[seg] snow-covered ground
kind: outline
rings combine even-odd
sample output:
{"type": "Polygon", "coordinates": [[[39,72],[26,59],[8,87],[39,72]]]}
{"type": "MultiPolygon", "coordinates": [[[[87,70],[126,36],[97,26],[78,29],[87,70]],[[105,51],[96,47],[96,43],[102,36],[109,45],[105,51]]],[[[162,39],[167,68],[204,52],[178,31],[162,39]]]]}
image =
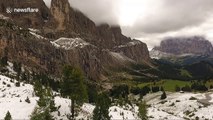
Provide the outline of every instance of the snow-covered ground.
{"type": "MultiPolygon", "coordinates": [[[[4,119],[5,116],[8,110],[10,112],[13,119],[30,119],[30,116],[34,110],[37,106],[37,101],[39,98],[35,96],[34,90],[32,85],[28,84],[20,83],[20,86],[16,86],[17,81],[8,77],[1,75],[0,76],[0,119],[4,119]],[[30,99],[30,104],[25,101],[27,97],[30,99]]],[[[70,114],[70,99],[62,98],[63,97],[56,96],[54,100],[55,102],[55,106],[60,108],[59,109],[59,110],[55,112],[51,113],[54,117],[57,120],[64,119],[62,120],[67,120],[67,115],[70,114]]],[[[95,106],[85,103],[80,109],[80,111],[77,117],[79,119],[88,119],[92,117],[92,113],[95,106]]]]}
{"type": "MultiPolygon", "coordinates": [[[[34,110],[37,106],[37,101],[39,98],[35,96],[33,86],[29,84],[20,83],[20,86],[16,86],[17,81],[15,80],[2,75],[0,75],[0,119],[3,119],[8,111],[10,112],[13,119],[30,119],[30,116],[34,110]],[[25,101],[27,97],[30,99],[30,104],[25,101]]],[[[138,119],[137,112],[138,107],[134,106],[127,105],[127,106],[120,107],[118,106],[114,106],[110,107],[109,112],[109,117],[110,115],[112,120],[119,119],[126,119],[124,120],[133,119],[138,119]]],[[[62,120],[67,120],[67,115],[71,114],[70,113],[70,107],[71,103],[70,99],[59,97],[61,96],[56,96],[54,99],[56,108],[60,108],[56,111],[51,113],[54,117],[57,120],[64,119],[62,120]]],[[[85,103],[79,108],[79,112],[76,118],[77,119],[84,119],[82,120],[92,119],[93,111],[95,107],[96,106],[86,103],[85,103]]]]}
{"type": "Polygon", "coordinates": [[[138,117],[138,107],[136,106],[132,106],[129,105],[121,107],[117,106],[113,106],[109,108],[109,116],[110,116],[112,120],[136,120],[140,119],[138,117]]]}
{"type": "Polygon", "coordinates": [[[213,94],[208,95],[212,98],[209,102],[212,102],[213,104],[213,94]]]}
{"type": "MultiPolygon", "coordinates": [[[[190,119],[194,119],[197,117],[199,117],[201,119],[213,119],[213,104],[208,105],[204,105],[198,101],[203,100],[207,99],[206,98],[206,94],[208,93],[173,93],[169,95],[168,95],[166,99],[164,100],[160,100],[159,97],[157,97],[147,102],[150,106],[148,109],[148,116],[151,117],[149,118],[154,120],[159,119],[165,119],[169,120],[174,119],[181,119],[181,120],[186,118],[190,119]]],[[[207,94],[211,94],[211,100],[210,100],[206,102],[210,102],[213,98],[213,93],[209,93],[207,94]]]]}
{"type": "MultiPolygon", "coordinates": [[[[213,119],[213,92],[203,93],[167,93],[167,98],[164,100],[160,100],[160,91],[159,93],[149,94],[144,97],[147,102],[148,106],[148,116],[150,120],[162,119],[169,120],[176,119],[180,120],[188,118],[189,119],[195,119],[197,116],[201,119],[213,119]],[[202,101],[209,103],[208,105],[202,104],[202,101]]],[[[20,83],[20,86],[16,86],[17,81],[2,75],[0,75],[0,119],[3,119],[8,111],[10,112],[13,119],[30,119],[30,116],[35,108],[37,107],[37,101],[39,98],[35,96],[33,86],[29,84],[20,83]],[[27,97],[30,99],[30,104],[25,101],[27,97]]],[[[109,108],[109,115],[112,120],[133,120],[138,119],[138,107],[133,104],[132,106],[128,105],[122,106],[114,105],[109,108]]],[[[61,120],[59,119],[67,120],[67,117],[70,113],[70,107],[71,103],[70,99],[60,97],[59,95],[54,98],[56,108],[60,108],[56,111],[51,113],[56,120],[61,120]]],[[[76,118],[85,120],[92,119],[93,111],[95,106],[84,102],[83,106],[79,107],[78,110],[79,112],[76,118]]]]}
{"type": "Polygon", "coordinates": [[[15,84],[17,81],[4,76],[0,75],[0,119],[3,119],[8,111],[10,112],[13,119],[29,119],[30,117],[29,115],[31,114],[35,107],[37,103],[36,100],[39,99],[35,96],[34,95],[33,86],[28,84],[21,83],[19,87],[16,87],[15,84]],[[25,101],[28,96],[30,100],[30,103],[25,102],[25,101]]]}

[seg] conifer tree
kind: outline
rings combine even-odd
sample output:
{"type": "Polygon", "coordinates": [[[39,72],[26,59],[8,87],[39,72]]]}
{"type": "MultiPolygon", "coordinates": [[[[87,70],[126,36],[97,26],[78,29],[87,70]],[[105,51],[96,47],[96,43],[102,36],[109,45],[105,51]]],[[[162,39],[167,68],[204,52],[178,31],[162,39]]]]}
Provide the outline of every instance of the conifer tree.
{"type": "Polygon", "coordinates": [[[7,63],[8,59],[7,56],[5,56],[1,58],[0,62],[3,67],[9,64],[7,63]]]}
{"type": "Polygon", "coordinates": [[[139,113],[138,113],[140,118],[143,120],[148,120],[147,113],[147,108],[146,103],[147,102],[143,101],[139,104],[139,113]]]}
{"type": "Polygon", "coordinates": [[[167,97],[166,93],[165,92],[164,90],[163,93],[161,96],[161,100],[164,99],[168,98],[167,97]]]}
{"type": "Polygon", "coordinates": [[[88,98],[87,94],[86,87],[83,80],[84,80],[82,72],[78,69],[76,69],[70,66],[65,66],[63,70],[63,81],[61,87],[61,92],[62,96],[66,96],[70,98],[71,100],[71,115],[72,119],[74,119],[75,109],[75,104],[81,104],[87,100],[88,98]]]}
{"type": "Polygon", "coordinates": [[[12,118],[10,113],[9,110],[4,118],[4,120],[12,120],[12,118]]]}
{"type": "Polygon", "coordinates": [[[109,109],[110,105],[111,102],[109,98],[105,93],[101,93],[100,96],[99,94],[96,102],[96,106],[93,112],[93,120],[110,120],[108,109],[109,109]]]}

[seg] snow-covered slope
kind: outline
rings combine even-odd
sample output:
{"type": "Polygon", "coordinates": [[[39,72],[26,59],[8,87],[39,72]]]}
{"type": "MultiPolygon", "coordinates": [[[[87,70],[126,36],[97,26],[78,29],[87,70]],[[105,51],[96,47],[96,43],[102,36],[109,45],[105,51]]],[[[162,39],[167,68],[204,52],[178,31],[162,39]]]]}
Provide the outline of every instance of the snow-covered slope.
{"type": "Polygon", "coordinates": [[[82,48],[87,45],[91,45],[82,39],[80,38],[60,38],[54,41],[51,41],[52,45],[54,45],[56,47],[60,47],[67,50],[72,49],[78,47],[82,48]]]}
{"type": "MultiPolygon", "coordinates": [[[[23,83],[24,82],[20,82],[20,86],[16,85],[18,81],[2,75],[0,75],[0,119],[3,119],[8,111],[10,112],[13,119],[30,119],[31,114],[38,105],[37,106],[37,101],[39,98],[35,95],[34,90],[32,85],[23,83]],[[25,101],[27,97],[30,99],[30,103],[29,103],[25,101]]],[[[110,107],[109,112],[109,116],[111,116],[111,119],[123,119],[121,118],[130,119],[138,119],[137,114],[137,107],[132,107],[128,105],[128,106],[123,107],[115,106],[110,107]]],[[[57,120],[64,119],[62,120],[67,120],[67,115],[71,114],[70,113],[70,107],[71,103],[70,99],[59,97],[61,96],[57,96],[54,98],[55,106],[55,107],[59,108],[58,111],[53,112],[51,113],[54,117],[57,120]]],[[[84,103],[79,109],[80,113],[79,111],[77,118],[76,116],[76,119],[84,119],[82,120],[92,119],[93,111],[95,107],[96,106],[86,103],[84,103]]]]}
{"type": "MultiPolygon", "coordinates": [[[[19,120],[26,119],[30,119],[30,117],[32,113],[37,106],[37,101],[39,98],[35,95],[33,86],[29,84],[27,84],[20,82],[20,86],[16,85],[18,81],[2,75],[0,75],[0,119],[4,119],[5,116],[8,110],[10,112],[13,119],[21,119],[19,120]],[[29,98],[30,102],[31,103],[29,103],[25,101],[27,97],[29,98]]],[[[57,120],[64,119],[62,120],[67,120],[67,115],[70,114],[70,99],[63,98],[58,96],[57,95],[54,99],[55,103],[55,106],[59,108],[59,110],[55,112],[51,113],[54,117],[57,120]]],[[[80,111],[77,117],[79,119],[89,119],[92,117],[92,113],[95,106],[85,103],[80,109],[80,111]]]]}
{"type": "Polygon", "coordinates": [[[151,50],[149,53],[151,58],[158,59],[170,57],[173,55],[168,53],[167,53],[156,50],[151,50]]]}
{"type": "Polygon", "coordinates": [[[29,115],[32,113],[37,103],[36,100],[39,98],[35,96],[34,95],[33,86],[28,84],[20,83],[20,85],[18,88],[15,84],[17,83],[17,81],[4,76],[0,75],[0,119],[3,119],[8,111],[10,112],[13,119],[29,119],[30,117],[29,115]],[[25,101],[28,96],[30,100],[30,103],[25,102],[25,101]]]}
{"type": "Polygon", "coordinates": [[[137,120],[139,119],[138,114],[138,108],[137,106],[133,106],[127,105],[122,107],[118,106],[114,106],[110,107],[109,112],[109,116],[110,116],[112,120],[137,120]]]}
{"type": "Polygon", "coordinates": [[[211,102],[211,101],[213,98],[213,97],[211,97],[211,99],[210,100],[206,99],[206,95],[209,94],[212,96],[213,94],[213,93],[196,93],[198,94],[192,93],[173,93],[169,95],[168,94],[167,99],[163,100],[159,100],[159,97],[157,97],[149,101],[148,102],[148,103],[151,107],[148,108],[148,114],[151,120],[162,119],[166,120],[170,120],[174,119],[183,120],[186,118],[190,119],[194,119],[197,117],[199,117],[201,119],[213,119],[213,103],[209,103],[209,105],[206,105],[202,104],[205,100],[205,104],[207,102],[211,102]]]}
{"type": "Polygon", "coordinates": [[[141,44],[141,42],[137,40],[132,40],[131,42],[125,43],[127,44],[117,46],[118,48],[129,47],[127,46],[132,46],[136,45],[141,44]]]}

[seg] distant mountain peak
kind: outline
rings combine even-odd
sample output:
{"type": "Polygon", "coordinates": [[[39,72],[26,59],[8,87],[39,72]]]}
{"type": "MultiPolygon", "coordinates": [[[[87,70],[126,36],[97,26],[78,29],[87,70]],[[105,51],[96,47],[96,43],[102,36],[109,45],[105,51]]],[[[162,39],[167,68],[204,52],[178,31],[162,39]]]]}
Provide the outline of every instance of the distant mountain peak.
{"type": "Polygon", "coordinates": [[[211,43],[205,37],[199,36],[194,36],[190,37],[173,37],[167,38],[162,41],[159,46],[154,47],[152,51],[158,51],[169,54],[176,55],[192,54],[197,55],[212,55],[213,53],[213,47],[211,43]]]}

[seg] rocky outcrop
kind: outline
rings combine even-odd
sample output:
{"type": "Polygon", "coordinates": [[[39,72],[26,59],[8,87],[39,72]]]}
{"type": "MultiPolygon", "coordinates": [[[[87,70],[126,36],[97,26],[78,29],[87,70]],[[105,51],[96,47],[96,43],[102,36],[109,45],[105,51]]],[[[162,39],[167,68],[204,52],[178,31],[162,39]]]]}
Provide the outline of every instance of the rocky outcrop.
{"type": "Polygon", "coordinates": [[[139,63],[142,62],[140,63],[145,62],[149,62],[150,60],[149,54],[146,53],[149,53],[148,49],[146,44],[141,42],[137,40],[133,40],[129,42],[128,43],[117,46],[113,49],[117,52],[118,52],[122,53],[131,59],[139,63]]]}
{"type": "Polygon", "coordinates": [[[197,36],[193,36],[195,37],[182,37],[170,38],[163,40],[160,44],[160,46],[154,47],[153,50],[161,51],[162,52],[175,55],[191,54],[198,55],[209,55],[213,54],[213,47],[211,43],[203,37],[197,36]]]}
{"type": "MultiPolygon", "coordinates": [[[[131,67],[131,64],[146,63],[150,62],[149,53],[146,44],[140,41],[129,38],[123,35],[119,26],[110,26],[106,24],[98,26],[92,21],[80,12],[70,7],[68,0],[52,0],[50,9],[47,8],[42,0],[38,0],[31,2],[27,2],[28,0],[19,1],[19,4],[11,4],[16,0],[8,0],[7,4],[1,1],[0,3],[3,7],[17,5],[24,6],[37,7],[45,10],[34,14],[23,14],[22,17],[17,15],[10,15],[3,13],[6,16],[10,17],[12,21],[1,20],[2,23],[0,27],[0,57],[4,56],[6,51],[10,60],[15,61],[19,61],[30,68],[34,71],[38,70],[53,75],[60,75],[63,64],[69,64],[81,68],[89,79],[98,80],[103,78],[107,78],[108,73],[114,68],[118,69],[124,67],[131,67]],[[24,21],[25,18],[31,20],[30,24],[24,21]],[[37,28],[37,30],[29,30],[28,27],[37,28]]],[[[0,12],[5,12],[3,8],[0,12]]]]}

